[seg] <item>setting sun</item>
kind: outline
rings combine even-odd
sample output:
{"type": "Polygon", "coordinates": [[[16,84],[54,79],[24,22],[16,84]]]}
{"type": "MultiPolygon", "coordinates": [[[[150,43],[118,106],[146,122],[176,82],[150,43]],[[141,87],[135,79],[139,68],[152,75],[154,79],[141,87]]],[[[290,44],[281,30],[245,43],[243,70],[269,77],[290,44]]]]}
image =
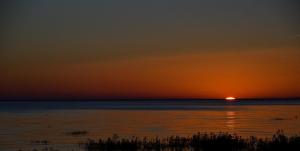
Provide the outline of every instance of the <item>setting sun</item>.
{"type": "Polygon", "coordinates": [[[225,99],[228,101],[233,101],[237,98],[231,97],[226,97],[225,99]]]}

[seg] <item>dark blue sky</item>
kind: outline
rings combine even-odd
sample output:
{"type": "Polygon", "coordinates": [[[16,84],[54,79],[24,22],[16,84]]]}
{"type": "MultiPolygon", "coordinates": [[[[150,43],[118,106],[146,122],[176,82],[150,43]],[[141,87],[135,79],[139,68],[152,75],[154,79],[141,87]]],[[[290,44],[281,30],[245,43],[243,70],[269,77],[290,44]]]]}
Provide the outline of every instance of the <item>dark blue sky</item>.
{"type": "Polygon", "coordinates": [[[34,53],[43,59],[50,60],[62,54],[68,60],[87,59],[89,60],[91,56],[96,58],[104,56],[113,58],[125,55],[131,56],[137,55],[147,55],[171,53],[180,53],[184,49],[190,51],[204,51],[208,49],[241,48],[282,47],[294,45],[298,46],[300,30],[299,28],[300,24],[299,3],[295,0],[183,0],[153,0],[149,1],[133,0],[88,1],[82,0],[29,0],[25,1],[16,1],[4,3],[4,12],[2,21],[4,21],[4,39],[8,41],[6,44],[8,48],[3,50],[6,57],[13,59],[31,59],[31,55],[34,53]],[[18,58],[18,54],[22,54],[22,58],[18,58]],[[72,52],[73,56],[67,57],[72,52]],[[23,47],[21,51],[19,47],[23,47]]]}

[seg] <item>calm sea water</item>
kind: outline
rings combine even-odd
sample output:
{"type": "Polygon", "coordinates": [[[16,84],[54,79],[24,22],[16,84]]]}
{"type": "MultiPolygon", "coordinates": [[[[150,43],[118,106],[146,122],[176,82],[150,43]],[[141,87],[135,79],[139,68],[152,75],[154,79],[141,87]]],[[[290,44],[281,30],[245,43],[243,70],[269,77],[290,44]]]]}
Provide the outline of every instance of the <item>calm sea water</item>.
{"type": "Polygon", "coordinates": [[[166,100],[162,101],[154,100],[139,101],[112,101],[90,102],[86,101],[68,102],[0,102],[0,150],[13,151],[20,149],[25,149],[42,148],[46,146],[64,150],[82,150],[77,143],[84,142],[89,138],[93,139],[104,138],[117,134],[122,137],[126,137],[137,136],[141,137],[146,136],[150,137],[176,135],[187,136],[197,132],[226,132],[235,133],[246,137],[252,135],[260,137],[270,137],[279,129],[283,129],[287,135],[291,135],[300,134],[300,100],[247,100],[230,103],[220,100],[166,100]],[[40,142],[45,140],[48,140],[48,145],[40,142]],[[72,132],[79,132],[79,135],[72,135],[72,132]]]}

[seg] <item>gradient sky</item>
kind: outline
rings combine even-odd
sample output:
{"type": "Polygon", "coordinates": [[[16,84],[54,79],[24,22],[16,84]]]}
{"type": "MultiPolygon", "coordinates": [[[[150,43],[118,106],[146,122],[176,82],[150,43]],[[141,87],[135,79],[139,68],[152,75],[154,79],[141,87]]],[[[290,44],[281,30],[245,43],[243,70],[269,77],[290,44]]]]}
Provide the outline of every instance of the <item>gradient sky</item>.
{"type": "Polygon", "coordinates": [[[233,96],[241,98],[255,98],[270,97],[274,98],[289,97],[300,97],[300,3],[296,0],[150,0],[88,0],[10,0],[0,2],[1,11],[0,82],[0,98],[72,98],[76,97],[91,98],[221,98],[228,96],[233,96]]]}

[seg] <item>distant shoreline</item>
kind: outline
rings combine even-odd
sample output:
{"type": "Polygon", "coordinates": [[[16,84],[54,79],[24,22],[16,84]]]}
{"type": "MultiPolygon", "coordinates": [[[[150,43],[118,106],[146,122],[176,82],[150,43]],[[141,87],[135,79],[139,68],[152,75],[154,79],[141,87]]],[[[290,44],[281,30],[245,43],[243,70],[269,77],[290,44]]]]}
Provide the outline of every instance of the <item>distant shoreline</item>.
{"type": "MultiPolygon", "coordinates": [[[[202,101],[212,100],[217,101],[223,101],[226,99],[222,98],[81,98],[75,97],[77,98],[0,98],[0,102],[3,101],[42,101],[49,102],[47,101],[59,102],[64,101],[62,102],[73,101],[77,102],[84,101],[94,102],[111,101],[150,101],[148,100],[157,101],[202,101]]],[[[238,98],[235,100],[240,101],[267,101],[271,100],[274,101],[278,101],[289,100],[287,101],[294,100],[300,100],[300,97],[296,97],[294,98],[238,98]]]]}

